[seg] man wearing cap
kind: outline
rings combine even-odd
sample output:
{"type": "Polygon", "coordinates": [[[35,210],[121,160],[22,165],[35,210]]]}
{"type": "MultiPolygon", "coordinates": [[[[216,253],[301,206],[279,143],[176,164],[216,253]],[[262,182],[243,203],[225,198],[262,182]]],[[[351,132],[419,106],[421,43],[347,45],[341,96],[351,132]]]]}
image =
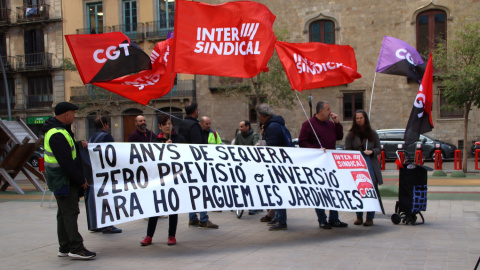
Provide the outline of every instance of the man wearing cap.
{"type": "MultiPolygon", "coordinates": [[[[57,233],[59,244],[58,257],[71,257],[77,259],[89,259],[95,257],[97,253],[88,251],[83,244],[83,239],[78,231],[79,199],[83,194],[84,190],[88,185],[83,173],[80,163],[77,159],[79,157],[75,146],[74,135],[70,128],[74,121],[75,113],[79,108],[73,104],[66,102],[59,102],[54,109],[56,116],[47,120],[43,125],[42,130],[45,134],[44,144],[45,146],[45,167],[47,175],[47,183],[49,188],[54,194],[56,198],[58,207],[57,216],[57,233]]],[[[84,147],[87,143],[82,142],[84,147]]]]}

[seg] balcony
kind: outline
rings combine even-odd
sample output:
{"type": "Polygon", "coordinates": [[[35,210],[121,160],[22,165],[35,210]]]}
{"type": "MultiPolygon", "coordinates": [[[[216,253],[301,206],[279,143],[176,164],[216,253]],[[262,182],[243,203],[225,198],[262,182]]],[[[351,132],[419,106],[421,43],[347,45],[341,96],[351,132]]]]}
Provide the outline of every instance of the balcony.
{"type": "Polygon", "coordinates": [[[121,32],[127,36],[130,40],[143,40],[144,38],[144,23],[135,23],[131,24],[124,24],[112,26],[112,32],[121,32]]]}
{"type": "Polygon", "coordinates": [[[172,27],[168,27],[163,23],[159,21],[152,21],[146,23],[145,33],[147,39],[154,40],[158,39],[159,40],[165,40],[169,31],[173,32],[174,29],[172,25],[172,27]]]}
{"type": "MultiPolygon", "coordinates": [[[[6,101],[5,93],[0,93],[0,110],[7,110],[7,106],[8,108],[6,101]]],[[[11,90],[10,91],[9,97],[10,101],[10,108],[12,109],[15,107],[16,99],[15,95],[12,95],[11,90]]],[[[4,92],[4,87],[0,89],[4,92]]],[[[0,82],[0,83],[4,83],[2,82],[4,81],[0,82]]]]}
{"type": "Polygon", "coordinates": [[[24,23],[33,22],[46,21],[50,19],[49,16],[49,5],[44,4],[42,5],[35,5],[19,7],[16,8],[17,18],[17,23],[24,23]]]}
{"type": "Polygon", "coordinates": [[[76,34],[96,34],[107,33],[112,32],[112,30],[110,26],[106,26],[104,27],[96,27],[89,29],[91,28],[76,29],[76,34]]]}
{"type": "Polygon", "coordinates": [[[0,25],[4,25],[12,23],[11,22],[10,15],[11,17],[11,10],[9,9],[4,8],[0,8],[0,25]]]}
{"type": "Polygon", "coordinates": [[[10,72],[14,72],[15,70],[15,57],[9,56],[1,56],[5,70],[5,72],[9,73],[10,72]]]}
{"type": "Polygon", "coordinates": [[[18,54],[17,59],[16,67],[18,71],[23,71],[44,70],[48,70],[53,68],[52,63],[52,53],[34,53],[32,54],[19,55],[18,54]]]}
{"type": "Polygon", "coordinates": [[[53,94],[46,94],[42,95],[29,95],[28,98],[28,108],[36,108],[51,107],[53,102],[53,94]]]}

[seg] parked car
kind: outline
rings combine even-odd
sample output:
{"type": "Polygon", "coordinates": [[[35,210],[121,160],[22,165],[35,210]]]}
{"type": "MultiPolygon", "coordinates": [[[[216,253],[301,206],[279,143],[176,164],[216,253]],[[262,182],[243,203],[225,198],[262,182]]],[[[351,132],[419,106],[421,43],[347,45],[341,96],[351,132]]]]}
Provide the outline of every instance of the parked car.
{"type": "Polygon", "coordinates": [[[434,159],[436,147],[437,144],[440,144],[440,148],[443,159],[454,159],[454,152],[457,148],[455,145],[441,141],[435,139],[426,135],[421,134],[418,142],[408,146],[405,145],[404,137],[405,129],[384,129],[382,130],[377,130],[379,137],[381,146],[382,145],[385,152],[385,158],[388,160],[393,160],[397,158],[396,153],[399,145],[402,145],[403,149],[407,151],[408,155],[413,159],[415,158],[415,154],[417,146],[417,144],[421,144],[422,154],[424,159],[434,159]]]}
{"type": "Polygon", "coordinates": [[[39,165],[39,158],[42,157],[43,159],[44,155],[44,150],[43,146],[39,146],[37,150],[33,153],[29,161],[28,162],[34,167],[38,167],[39,165]]]}

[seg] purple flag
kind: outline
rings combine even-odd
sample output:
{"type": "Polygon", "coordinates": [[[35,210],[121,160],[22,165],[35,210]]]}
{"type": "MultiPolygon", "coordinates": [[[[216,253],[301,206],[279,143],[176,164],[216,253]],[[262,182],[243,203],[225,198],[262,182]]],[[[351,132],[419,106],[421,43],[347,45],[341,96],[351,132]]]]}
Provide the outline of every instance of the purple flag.
{"type": "Polygon", "coordinates": [[[377,64],[376,72],[387,74],[406,76],[420,83],[421,80],[425,71],[426,65],[420,55],[414,47],[403,41],[393,37],[385,36],[384,37],[377,64]]]}

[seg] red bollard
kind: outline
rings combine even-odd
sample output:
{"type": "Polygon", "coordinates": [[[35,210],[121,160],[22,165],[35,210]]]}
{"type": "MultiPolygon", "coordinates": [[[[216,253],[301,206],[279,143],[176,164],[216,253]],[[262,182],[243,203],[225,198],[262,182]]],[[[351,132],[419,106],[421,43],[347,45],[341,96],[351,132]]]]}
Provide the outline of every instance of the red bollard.
{"type": "MultiPolygon", "coordinates": [[[[400,164],[403,164],[404,162],[404,153],[402,152],[398,152],[399,157],[398,159],[397,157],[397,162],[399,158],[400,159],[400,164]]],[[[400,165],[397,164],[397,170],[401,169],[400,168],[400,165]]]]}
{"type": "Polygon", "coordinates": [[[378,154],[378,160],[381,166],[381,170],[385,170],[385,152],[382,150],[380,154],[379,156],[378,154]]]}
{"type": "Polygon", "coordinates": [[[475,170],[479,170],[479,163],[480,149],[476,149],[475,154],[475,170]]]}
{"type": "Polygon", "coordinates": [[[435,165],[435,170],[442,170],[443,161],[442,158],[441,154],[441,150],[435,150],[435,161],[434,159],[435,165]]]}
{"type": "Polygon", "coordinates": [[[458,150],[458,149],[454,151],[454,169],[457,170],[462,170],[462,163],[461,150],[458,150]],[[458,165],[457,163],[458,161],[458,165]]]}
{"type": "Polygon", "coordinates": [[[44,162],[44,158],[42,157],[41,156],[38,160],[39,164],[38,165],[39,171],[41,172],[45,171],[44,162]]]}
{"type": "Polygon", "coordinates": [[[416,150],[415,157],[415,163],[419,165],[423,165],[423,155],[422,150],[416,150]]]}

